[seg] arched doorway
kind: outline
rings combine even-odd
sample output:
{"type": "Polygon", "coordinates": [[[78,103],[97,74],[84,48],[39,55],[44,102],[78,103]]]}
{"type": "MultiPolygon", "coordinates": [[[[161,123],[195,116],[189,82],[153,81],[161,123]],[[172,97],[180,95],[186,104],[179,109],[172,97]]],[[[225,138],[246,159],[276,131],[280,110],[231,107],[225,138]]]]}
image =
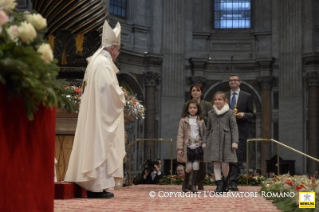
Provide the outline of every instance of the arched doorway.
{"type": "MultiPolygon", "coordinates": [[[[132,95],[134,95],[145,107],[144,94],[142,88],[140,84],[133,75],[126,73],[119,73],[117,76],[119,83],[120,86],[124,88],[132,95]]],[[[136,121],[126,122],[125,125],[125,129],[127,137],[127,141],[126,145],[127,145],[132,142],[138,138],[143,138],[144,136],[144,120],[138,119],[134,120],[136,121]]],[[[141,142],[137,143],[132,146],[132,159],[131,157],[132,163],[132,173],[135,174],[140,172],[140,168],[142,163],[143,163],[143,158],[141,152],[142,150],[143,152],[143,147],[141,142]]],[[[124,175],[128,174],[129,168],[129,159],[127,156],[127,160],[125,164],[124,162],[124,175]]],[[[129,155],[129,152],[126,153],[129,155]]],[[[129,176],[124,176],[127,177],[129,176]]]]}

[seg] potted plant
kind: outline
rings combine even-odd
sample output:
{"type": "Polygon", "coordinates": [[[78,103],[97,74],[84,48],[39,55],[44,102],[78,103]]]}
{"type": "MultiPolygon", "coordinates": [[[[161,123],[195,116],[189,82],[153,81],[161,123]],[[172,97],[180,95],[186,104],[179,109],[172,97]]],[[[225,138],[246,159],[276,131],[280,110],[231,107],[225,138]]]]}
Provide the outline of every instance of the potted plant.
{"type": "Polygon", "coordinates": [[[59,69],[53,57],[52,49],[45,39],[46,27],[46,20],[40,14],[19,12],[15,11],[16,4],[15,0],[0,0],[0,125],[0,168],[2,183],[0,191],[4,196],[0,201],[0,211],[53,211],[54,189],[54,160],[55,138],[55,106],[66,106],[69,111],[75,108],[74,104],[67,99],[64,94],[70,92],[63,87],[67,82],[57,79],[59,69]]]}

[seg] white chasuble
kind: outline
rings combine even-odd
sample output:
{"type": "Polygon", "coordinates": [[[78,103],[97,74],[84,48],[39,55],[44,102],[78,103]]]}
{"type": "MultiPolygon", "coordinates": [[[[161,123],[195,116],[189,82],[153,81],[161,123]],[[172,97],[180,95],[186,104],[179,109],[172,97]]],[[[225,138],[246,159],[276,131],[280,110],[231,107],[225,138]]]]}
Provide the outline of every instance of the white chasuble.
{"type": "Polygon", "coordinates": [[[113,62],[110,58],[100,53],[90,63],[86,72],[86,85],[82,97],[72,152],[70,158],[68,169],[64,180],[70,182],[75,182],[87,190],[99,192],[104,189],[114,187],[114,178],[123,178],[123,159],[125,155],[124,116],[123,110],[125,99],[122,89],[119,86],[116,74],[119,71],[113,62]]]}

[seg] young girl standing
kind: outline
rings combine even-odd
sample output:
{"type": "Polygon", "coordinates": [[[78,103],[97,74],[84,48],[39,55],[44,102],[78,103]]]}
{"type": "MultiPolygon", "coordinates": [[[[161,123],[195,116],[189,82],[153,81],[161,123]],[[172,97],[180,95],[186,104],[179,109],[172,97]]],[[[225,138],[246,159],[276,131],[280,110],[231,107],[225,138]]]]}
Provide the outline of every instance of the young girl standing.
{"type": "Polygon", "coordinates": [[[199,167],[199,161],[203,159],[202,140],[204,137],[205,128],[205,124],[202,116],[201,109],[199,103],[195,100],[190,100],[184,108],[181,120],[179,126],[177,140],[177,161],[181,162],[186,164],[185,176],[182,188],[184,192],[188,192],[188,184],[190,173],[193,169],[192,183],[191,192],[197,192],[196,185],[199,167]]]}
{"type": "Polygon", "coordinates": [[[214,103],[213,109],[208,114],[207,126],[203,143],[202,147],[205,151],[204,160],[208,162],[214,161],[214,172],[217,185],[216,192],[227,192],[229,188],[227,179],[229,171],[229,163],[237,163],[236,149],[238,148],[238,129],[235,116],[233,111],[229,107],[227,103],[226,95],[222,92],[216,92],[213,99],[214,103]],[[223,174],[224,179],[221,181],[221,171],[223,174]]]}

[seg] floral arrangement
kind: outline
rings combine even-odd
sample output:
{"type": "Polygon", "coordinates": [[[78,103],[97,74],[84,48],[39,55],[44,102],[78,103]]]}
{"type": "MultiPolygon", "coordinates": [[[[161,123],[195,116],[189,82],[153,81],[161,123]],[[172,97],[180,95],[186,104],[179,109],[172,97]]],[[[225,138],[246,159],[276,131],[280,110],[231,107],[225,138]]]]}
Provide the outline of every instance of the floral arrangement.
{"type": "Polygon", "coordinates": [[[248,185],[253,186],[258,186],[264,184],[264,182],[267,178],[263,176],[259,176],[259,177],[251,175],[251,174],[247,175],[241,175],[238,180],[238,184],[241,185],[246,186],[247,184],[247,178],[248,180],[248,185]]]}
{"type": "Polygon", "coordinates": [[[217,181],[215,180],[215,176],[216,175],[212,174],[210,175],[209,176],[209,181],[213,183],[213,182],[217,181]]]}
{"type": "MultiPolygon", "coordinates": [[[[75,111],[77,112],[79,110],[80,102],[81,102],[82,88],[78,86],[74,85],[66,85],[62,86],[68,91],[68,93],[62,95],[69,99],[72,103],[76,105],[76,107],[75,111]]],[[[63,108],[67,107],[65,106],[67,105],[63,105],[63,108]]]]}
{"type": "MultiPolygon", "coordinates": [[[[145,108],[136,97],[135,95],[131,95],[125,88],[121,87],[124,93],[125,99],[125,104],[124,109],[128,110],[129,114],[133,115],[136,119],[140,118],[144,119],[145,117],[145,108]]],[[[82,92],[82,88],[74,85],[70,86],[65,85],[64,88],[68,91],[67,94],[62,95],[64,96],[77,106],[76,112],[77,111],[79,110],[82,92]]]]}
{"type": "Polygon", "coordinates": [[[145,117],[145,108],[141,103],[136,97],[135,95],[131,95],[125,88],[121,87],[124,93],[125,97],[125,107],[129,112],[129,114],[132,114],[136,119],[140,118],[144,119],[145,117]]]}
{"type": "MultiPolygon", "coordinates": [[[[248,180],[248,185],[253,186],[251,185],[256,186],[264,184],[264,182],[267,178],[263,176],[255,177],[254,177],[251,175],[241,175],[238,180],[238,185],[245,186],[247,185],[247,178],[248,180]]],[[[208,178],[210,182],[215,183],[215,176],[216,175],[212,174],[207,177],[208,178]]],[[[207,184],[209,184],[208,182],[207,184]]]]}
{"type": "Polygon", "coordinates": [[[14,0],[0,0],[0,83],[7,87],[9,100],[15,96],[20,97],[24,102],[29,120],[32,120],[39,106],[42,105],[46,107],[50,107],[66,105],[69,112],[76,108],[63,94],[69,92],[63,88],[65,81],[56,79],[60,68],[56,65],[57,61],[53,57],[53,53],[51,48],[44,38],[47,28],[47,22],[40,14],[24,12],[16,12],[15,8],[17,4],[14,0]]]}
{"type": "MultiPolygon", "coordinates": [[[[314,192],[316,193],[315,197],[316,207],[319,203],[319,181],[312,177],[310,178],[304,175],[302,176],[297,176],[283,175],[281,176],[276,176],[272,178],[267,179],[262,186],[261,191],[270,192],[291,192],[295,193],[294,198],[288,197],[267,197],[266,199],[274,200],[272,201],[277,207],[283,211],[294,211],[305,210],[303,209],[299,209],[299,192],[314,192]]],[[[307,211],[318,211],[318,209],[307,209],[307,211]]]]}

